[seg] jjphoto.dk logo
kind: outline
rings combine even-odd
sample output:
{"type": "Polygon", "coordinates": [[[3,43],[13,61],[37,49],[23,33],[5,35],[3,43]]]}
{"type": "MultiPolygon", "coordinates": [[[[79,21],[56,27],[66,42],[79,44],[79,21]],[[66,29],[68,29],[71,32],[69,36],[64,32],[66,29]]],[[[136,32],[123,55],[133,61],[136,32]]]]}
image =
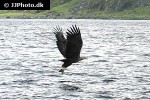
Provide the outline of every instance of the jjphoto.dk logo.
{"type": "Polygon", "coordinates": [[[30,4],[32,3],[25,4],[21,2],[22,3],[14,3],[8,4],[10,3],[4,3],[4,7],[6,8],[11,7],[11,8],[16,7],[22,7],[20,8],[25,7],[44,7],[43,3],[39,2],[37,3],[39,4],[30,4]]]}
{"type": "Polygon", "coordinates": [[[28,0],[24,1],[20,0],[12,0],[14,1],[10,0],[3,0],[5,1],[0,1],[0,10],[50,10],[50,0],[28,0]]]}

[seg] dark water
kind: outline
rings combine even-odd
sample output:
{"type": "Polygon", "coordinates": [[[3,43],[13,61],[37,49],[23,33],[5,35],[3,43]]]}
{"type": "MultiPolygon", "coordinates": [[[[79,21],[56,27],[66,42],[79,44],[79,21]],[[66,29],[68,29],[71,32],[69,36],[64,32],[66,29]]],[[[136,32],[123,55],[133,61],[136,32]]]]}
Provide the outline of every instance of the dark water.
{"type": "Polygon", "coordinates": [[[134,21],[130,20],[38,20],[5,20],[1,19],[0,22],[0,99],[32,99],[51,100],[55,99],[60,100],[105,100],[113,99],[118,100],[150,100],[150,21],[144,20],[139,21],[135,20],[134,21]],[[82,50],[81,55],[89,58],[87,59],[72,65],[66,69],[64,76],[58,72],[62,64],[59,60],[63,58],[59,52],[56,46],[54,34],[52,32],[53,26],[60,25],[65,32],[72,24],[77,24],[81,30],[84,43],[82,50]]]}

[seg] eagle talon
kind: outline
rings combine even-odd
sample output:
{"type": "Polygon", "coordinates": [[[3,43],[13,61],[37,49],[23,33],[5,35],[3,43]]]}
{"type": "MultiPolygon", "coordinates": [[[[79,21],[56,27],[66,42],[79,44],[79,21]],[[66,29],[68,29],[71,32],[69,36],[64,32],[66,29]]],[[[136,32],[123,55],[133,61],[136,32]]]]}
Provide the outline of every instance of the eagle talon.
{"type": "Polygon", "coordinates": [[[62,74],[64,73],[64,69],[62,68],[62,69],[58,71],[63,73],[62,74]]]}

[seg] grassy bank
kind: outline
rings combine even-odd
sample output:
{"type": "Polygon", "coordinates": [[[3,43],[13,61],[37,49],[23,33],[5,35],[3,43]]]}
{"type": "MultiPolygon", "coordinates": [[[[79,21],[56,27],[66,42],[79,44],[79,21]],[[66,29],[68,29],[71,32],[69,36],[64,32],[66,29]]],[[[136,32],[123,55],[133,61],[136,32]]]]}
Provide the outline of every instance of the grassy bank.
{"type": "Polygon", "coordinates": [[[0,18],[79,18],[84,19],[88,18],[93,19],[150,19],[150,7],[141,7],[143,8],[138,8],[134,9],[126,10],[118,12],[108,12],[100,11],[86,10],[86,9],[76,13],[69,13],[68,11],[60,10],[61,8],[60,9],[56,8],[51,11],[44,11],[36,13],[37,12],[32,13],[34,12],[22,12],[18,11],[14,12],[8,11],[0,11],[0,18]],[[54,17],[51,17],[52,16],[54,17]]]}
{"type": "Polygon", "coordinates": [[[0,18],[57,18],[61,19],[66,18],[64,19],[69,18],[92,19],[150,19],[150,2],[147,0],[110,0],[112,1],[106,0],[51,0],[51,10],[35,11],[18,11],[12,10],[14,11],[9,11],[3,10],[5,11],[0,10],[0,18]]]}

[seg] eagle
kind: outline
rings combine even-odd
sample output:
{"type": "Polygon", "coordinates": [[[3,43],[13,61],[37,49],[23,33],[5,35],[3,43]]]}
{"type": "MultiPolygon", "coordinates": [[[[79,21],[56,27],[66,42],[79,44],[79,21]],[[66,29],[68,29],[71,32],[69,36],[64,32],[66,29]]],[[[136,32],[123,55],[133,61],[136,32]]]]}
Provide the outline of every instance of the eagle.
{"type": "Polygon", "coordinates": [[[71,63],[75,63],[82,60],[86,58],[87,57],[80,57],[80,53],[83,43],[81,36],[81,33],[79,27],[75,26],[77,25],[71,25],[73,26],[69,28],[71,29],[67,29],[66,35],[66,39],[63,34],[62,28],[61,28],[58,26],[55,27],[53,31],[53,32],[55,35],[57,40],[56,43],[58,48],[60,52],[63,56],[66,59],[59,60],[63,62],[64,62],[61,69],[58,71],[63,73],[61,74],[63,74],[65,69],[69,66],[73,64],[71,63]]]}

